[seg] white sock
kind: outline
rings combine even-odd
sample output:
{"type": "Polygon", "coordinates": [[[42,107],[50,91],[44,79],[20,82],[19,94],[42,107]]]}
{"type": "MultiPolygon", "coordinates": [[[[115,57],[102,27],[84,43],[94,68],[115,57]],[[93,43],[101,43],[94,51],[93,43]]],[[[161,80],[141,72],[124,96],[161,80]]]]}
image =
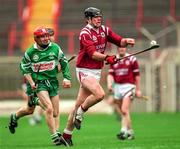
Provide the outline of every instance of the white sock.
{"type": "Polygon", "coordinates": [[[42,117],[39,113],[36,113],[34,116],[34,117],[37,121],[41,121],[42,117]]]}
{"type": "Polygon", "coordinates": [[[65,128],[64,131],[65,135],[66,134],[72,135],[73,132],[65,128]]]}
{"type": "Polygon", "coordinates": [[[127,132],[127,128],[126,127],[122,127],[121,129],[121,133],[122,132],[126,133],[127,132]]]}
{"type": "Polygon", "coordinates": [[[83,115],[84,113],[83,109],[80,107],[82,106],[80,106],[77,111],[78,116],[79,115],[83,115]]]}

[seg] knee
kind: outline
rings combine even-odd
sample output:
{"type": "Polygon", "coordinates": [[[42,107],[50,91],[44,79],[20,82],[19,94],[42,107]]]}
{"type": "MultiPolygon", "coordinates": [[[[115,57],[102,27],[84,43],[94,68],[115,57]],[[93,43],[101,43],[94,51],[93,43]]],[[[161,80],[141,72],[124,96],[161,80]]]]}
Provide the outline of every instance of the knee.
{"type": "Polygon", "coordinates": [[[129,112],[130,111],[126,108],[122,108],[121,111],[122,115],[127,115],[129,112]]]}
{"type": "Polygon", "coordinates": [[[55,118],[59,116],[59,111],[53,111],[53,117],[55,117],[55,118]]]}
{"type": "Polygon", "coordinates": [[[53,110],[52,106],[47,106],[46,111],[47,114],[54,114],[53,111],[53,110]]]}
{"type": "Polygon", "coordinates": [[[105,96],[105,92],[103,92],[105,91],[101,92],[98,94],[96,96],[97,101],[99,102],[103,100],[105,96]]]}
{"type": "Polygon", "coordinates": [[[27,115],[30,115],[34,113],[34,109],[36,108],[30,108],[26,110],[27,115]]]}

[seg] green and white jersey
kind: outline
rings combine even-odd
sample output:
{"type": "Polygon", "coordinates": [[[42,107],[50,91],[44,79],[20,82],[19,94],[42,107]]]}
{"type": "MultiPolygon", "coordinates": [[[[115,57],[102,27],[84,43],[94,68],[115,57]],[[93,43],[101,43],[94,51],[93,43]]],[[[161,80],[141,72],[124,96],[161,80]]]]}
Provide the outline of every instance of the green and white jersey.
{"type": "Polygon", "coordinates": [[[39,80],[43,80],[56,78],[58,73],[58,69],[57,66],[60,62],[62,72],[64,79],[71,80],[71,78],[69,66],[68,61],[61,49],[56,43],[51,42],[47,48],[42,50],[38,49],[37,45],[36,43],[29,48],[25,53],[23,58],[21,61],[20,65],[20,69],[23,74],[31,74],[33,80],[36,80],[37,72],[39,68],[38,79],[39,80]]]}

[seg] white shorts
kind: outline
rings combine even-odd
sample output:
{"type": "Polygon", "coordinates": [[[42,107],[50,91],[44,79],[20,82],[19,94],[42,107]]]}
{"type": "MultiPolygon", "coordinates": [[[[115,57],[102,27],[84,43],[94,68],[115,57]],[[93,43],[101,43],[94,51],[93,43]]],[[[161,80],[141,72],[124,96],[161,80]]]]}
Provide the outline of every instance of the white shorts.
{"type": "Polygon", "coordinates": [[[132,98],[135,94],[135,90],[136,88],[134,84],[128,84],[130,83],[124,84],[116,84],[115,82],[114,87],[114,99],[117,100],[121,100],[125,97],[132,96],[132,98]]]}
{"type": "Polygon", "coordinates": [[[92,77],[96,78],[96,79],[99,83],[101,76],[101,69],[94,69],[80,68],[76,68],[76,74],[79,82],[80,82],[84,79],[91,76],[92,77]]]}

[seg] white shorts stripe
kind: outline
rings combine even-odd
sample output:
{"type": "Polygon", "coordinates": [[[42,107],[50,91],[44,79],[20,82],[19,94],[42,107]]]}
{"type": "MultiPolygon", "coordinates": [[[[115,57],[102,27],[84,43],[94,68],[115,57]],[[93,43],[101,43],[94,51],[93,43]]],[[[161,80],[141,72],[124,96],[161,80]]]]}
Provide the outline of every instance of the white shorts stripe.
{"type": "Polygon", "coordinates": [[[80,82],[85,78],[90,76],[96,78],[97,81],[100,81],[101,73],[101,69],[94,69],[80,68],[76,68],[76,74],[79,82],[80,82]]]}

